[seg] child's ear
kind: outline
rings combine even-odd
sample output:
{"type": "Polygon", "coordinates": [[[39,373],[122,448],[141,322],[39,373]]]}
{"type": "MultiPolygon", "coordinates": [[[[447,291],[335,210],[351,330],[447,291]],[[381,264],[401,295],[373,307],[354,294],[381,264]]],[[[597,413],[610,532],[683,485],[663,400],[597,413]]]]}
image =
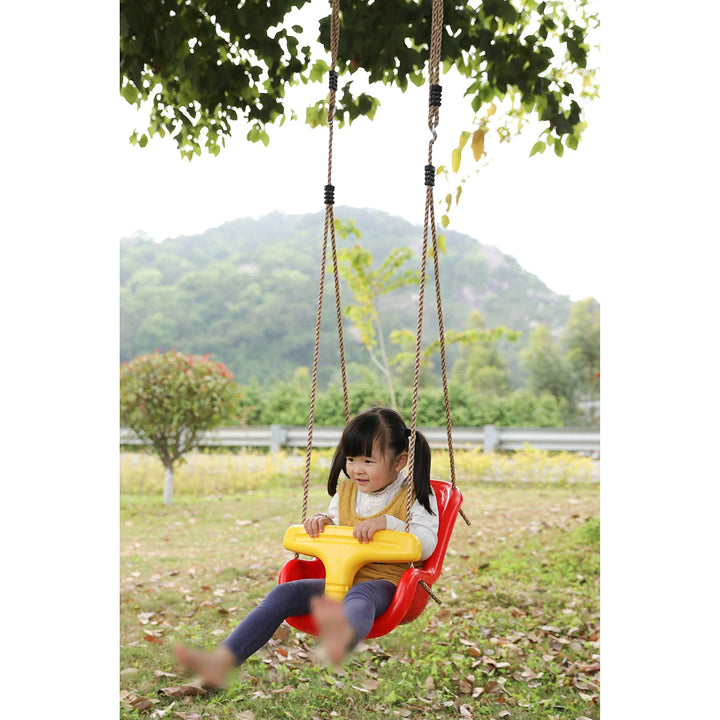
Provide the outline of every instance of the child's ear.
{"type": "Polygon", "coordinates": [[[409,455],[407,451],[403,451],[396,459],[395,464],[395,471],[399,472],[406,466],[408,461],[409,455]]]}

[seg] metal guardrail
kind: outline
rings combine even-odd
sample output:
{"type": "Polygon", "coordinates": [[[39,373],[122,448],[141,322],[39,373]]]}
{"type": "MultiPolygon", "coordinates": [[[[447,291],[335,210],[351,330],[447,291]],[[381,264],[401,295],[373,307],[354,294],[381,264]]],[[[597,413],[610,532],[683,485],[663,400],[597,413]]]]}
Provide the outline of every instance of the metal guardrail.
{"type": "MultiPolygon", "coordinates": [[[[487,425],[483,427],[455,427],[452,432],[453,448],[458,449],[473,449],[479,447],[485,452],[522,449],[527,444],[537,449],[577,452],[594,452],[600,450],[600,430],[596,428],[522,428],[487,425]]],[[[305,448],[307,444],[307,427],[270,425],[272,426],[226,427],[202,434],[197,445],[212,447],[268,447],[275,452],[284,447],[305,448]]],[[[343,427],[313,427],[313,447],[335,447],[339,441],[343,427]]],[[[447,434],[445,428],[419,427],[433,449],[447,448],[447,434]]],[[[141,445],[145,444],[128,428],[120,428],[120,445],[141,445]]]]}

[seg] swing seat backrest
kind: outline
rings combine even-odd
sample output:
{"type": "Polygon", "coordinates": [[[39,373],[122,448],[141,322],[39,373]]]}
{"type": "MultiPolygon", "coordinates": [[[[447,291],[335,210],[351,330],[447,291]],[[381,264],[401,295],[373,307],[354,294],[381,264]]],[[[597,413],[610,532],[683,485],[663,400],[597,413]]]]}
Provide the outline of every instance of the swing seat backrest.
{"type": "MultiPolygon", "coordinates": [[[[444,481],[432,480],[431,484],[437,501],[439,518],[438,543],[432,555],[426,560],[421,568],[409,568],[401,575],[392,603],[385,613],[376,619],[368,636],[370,638],[385,635],[397,626],[414,620],[421,614],[427,604],[429,595],[419,583],[424,580],[431,587],[437,580],[441,572],[448,545],[463,498],[459,489],[444,481]]],[[[286,562],[280,572],[279,583],[306,578],[325,578],[325,569],[323,563],[316,558],[310,559],[293,558],[286,562]]],[[[313,635],[319,634],[316,625],[311,615],[291,616],[286,620],[292,627],[313,635]]]]}

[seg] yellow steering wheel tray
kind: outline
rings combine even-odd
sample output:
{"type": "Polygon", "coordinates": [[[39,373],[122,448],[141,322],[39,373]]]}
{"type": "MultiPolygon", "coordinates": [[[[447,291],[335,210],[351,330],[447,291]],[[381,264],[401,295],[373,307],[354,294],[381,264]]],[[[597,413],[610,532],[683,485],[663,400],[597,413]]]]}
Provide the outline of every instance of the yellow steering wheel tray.
{"type": "Polygon", "coordinates": [[[421,556],[421,544],[418,538],[410,533],[390,530],[378,530],[369,543],[360,543],[353,535],[353,526],[326,526],[317,538],[312,538],[306,533],[303,525],[292,525],[286,531],[282,545],[290,551],[316,557],[322,561],[326,572],[325,595],[341,600],[352,585],[356,573],[364,565],[372,562],[395,563],[417,561],[421,556]]]}

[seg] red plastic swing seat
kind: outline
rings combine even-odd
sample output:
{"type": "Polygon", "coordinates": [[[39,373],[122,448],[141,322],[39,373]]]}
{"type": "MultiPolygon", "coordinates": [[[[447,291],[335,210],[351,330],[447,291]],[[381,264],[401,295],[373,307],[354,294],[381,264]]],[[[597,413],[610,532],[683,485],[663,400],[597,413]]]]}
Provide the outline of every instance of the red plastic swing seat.
{"type": "MultiPolygon", "coordinates": [[[[441,572],[448,545],[463,498],[460,490],[444,480],[430,480],[437,501],[439,518],[438,543],[433,553],[424,563],[423,568],[408,568],[401,577],[390,607],[376,619],[367,637],[372,638],[387,634],[398,625],[407,623],[417,618],[423,611],[428,601],[429,595],[419,582],[424,581],[431,587],[437,580],[441,572]]],[[[279,583],[308,578],[317,579],[325,578],[325,568],[322,562],[316,558],[308,559],[292,558],[285,563],[280,572],[279,583]]],[[[311,614],[288,617],[287,621],[292,627],[307,633],[317,636],[319,631],[311,614]]]]}

